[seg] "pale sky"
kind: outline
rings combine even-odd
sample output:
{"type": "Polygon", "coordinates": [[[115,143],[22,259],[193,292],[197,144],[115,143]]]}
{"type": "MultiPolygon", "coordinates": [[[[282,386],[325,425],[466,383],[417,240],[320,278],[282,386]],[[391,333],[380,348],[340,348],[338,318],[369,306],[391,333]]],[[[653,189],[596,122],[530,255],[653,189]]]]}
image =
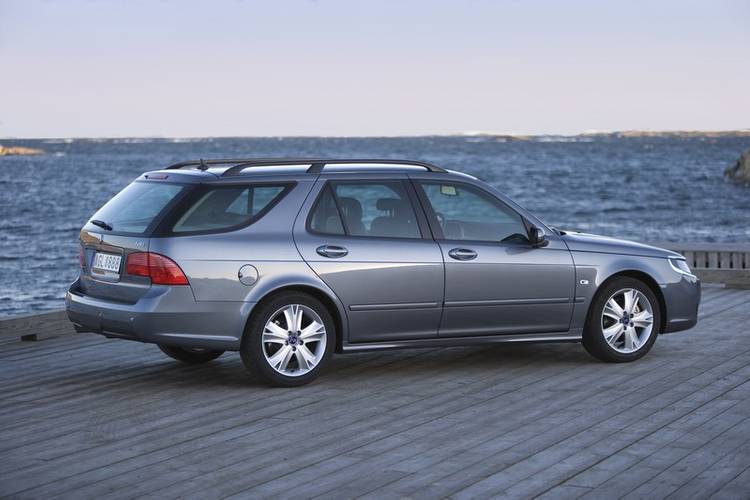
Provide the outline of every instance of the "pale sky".
{"type": "Polygon", "coordinates": [[[492,1],[301,0],[297,1],[64,1],[0,0],[0,137],[245,136],[312,135],[339,136],[451,134],[472,131],[573,134],[589,130],[750,129],[750,0],[492,1]]]}

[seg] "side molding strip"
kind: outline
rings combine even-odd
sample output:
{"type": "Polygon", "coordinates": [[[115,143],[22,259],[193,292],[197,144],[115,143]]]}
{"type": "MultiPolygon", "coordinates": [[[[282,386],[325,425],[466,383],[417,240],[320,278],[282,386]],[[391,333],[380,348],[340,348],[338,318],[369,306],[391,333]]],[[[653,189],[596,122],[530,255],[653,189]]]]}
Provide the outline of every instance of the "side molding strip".
{"type": "Polygon", "coordinates": [[[384,310],[416,309],[436,308],[440,305],[436,302],[421,302],[419,303],[397,303],[375,304],[364,304],[350,305],[349,308],[352,311],[361,311],[384,310]]]}
{"type": "Polygon", "coordinates": [[[519,299],[507,299],[489,300],[467,301],[451,301],[445,302],[445,307],[485,306],[500,305],[523,305],[569,303],[571,302],[570,298],[564,297],[566,298],[553,298],[519,299]]]}
{"type": "Polygon", "coordinates": [[[352,352],[404,348],[457,347],[471,345],[477,345],[497,343],[532,343],[555,342],[580,342],[583,334],[579,328],[566,333],[507,335],[439,338],[385,342],[363,343],[345,343],[342,347],[342,352],[352,352]]]}

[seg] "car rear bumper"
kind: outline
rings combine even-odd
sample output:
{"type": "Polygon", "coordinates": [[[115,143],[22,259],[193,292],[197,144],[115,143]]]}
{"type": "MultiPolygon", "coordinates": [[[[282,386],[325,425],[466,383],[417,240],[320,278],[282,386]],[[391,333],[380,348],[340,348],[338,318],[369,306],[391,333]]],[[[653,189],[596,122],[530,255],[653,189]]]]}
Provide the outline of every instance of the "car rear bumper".
{"type": "Polygon", "coordinates": [[[189,286],[155,286],[135,304],[122,303],[83,295],[76,281],[66,294],[66,310],[69,318],[78,331],[88,331],[118,338],[186,347],[200,347],[221,350],[238,350],[247,317],[255,303],[219,301],[195,301],[189,286]]]}
{"type": "Polygon", "coordinates": [[[666,319],[664,329],[662,333],[671,333],[686,330],[696,325],[698,317],[698,312],[701,296],[701,289],[700,280],[695,277],[683,276],[681,280],[677,282],[661,285],[662,292],[664,297],[666,309],[666,319]]]}

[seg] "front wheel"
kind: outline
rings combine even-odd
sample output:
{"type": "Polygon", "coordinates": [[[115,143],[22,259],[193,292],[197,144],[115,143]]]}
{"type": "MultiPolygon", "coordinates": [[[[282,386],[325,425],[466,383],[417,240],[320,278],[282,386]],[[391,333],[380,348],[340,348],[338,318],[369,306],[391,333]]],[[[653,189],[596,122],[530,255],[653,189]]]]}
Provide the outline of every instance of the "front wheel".
{"type": "Polygon", "coordinates": [[[639,359],[651,349],[657,337],[661,314],[658,300],[650,288],[644,283],[634,278],[618,277],[606,284],[598,291],[592,304],[583,334],[583,346],[593,356],[605,362],[627,362],[639,359]]]}
{"type": "Polygon", "coordinates": [[[199,348],[185,348],[158,344],[160,350],[170,357],[187,364],[202,364],[213,360],[222,355],[224,351],[199,348]]]}
{"type": "Polygon", "coordinates": [[[317,299],[304,293],[296,292],[289,292],[280,294],[262,305],[255,311],[243,338],[240,353],[246,369],[258,378],[272,385],[284,387],[301,386],[315,379],[332,352],[335,342],[334,324],[331,316],[326,307],[317,299]]]}

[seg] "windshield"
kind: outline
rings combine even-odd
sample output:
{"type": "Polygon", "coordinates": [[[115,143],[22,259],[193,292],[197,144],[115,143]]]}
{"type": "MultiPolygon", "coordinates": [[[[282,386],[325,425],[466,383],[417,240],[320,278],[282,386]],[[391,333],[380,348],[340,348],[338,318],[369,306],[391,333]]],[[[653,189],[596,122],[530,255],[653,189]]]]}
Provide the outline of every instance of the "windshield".
{"type": "Polygon", "coordinates": [[[171,201],[184,189],[183,185],[175,184],[148,182],[133,182],[114,197],[95,213],[89,222],[96,221],[96,226],[106,229],[108,225],[113,232],[133,234],[142,234],[171,201]]]}

